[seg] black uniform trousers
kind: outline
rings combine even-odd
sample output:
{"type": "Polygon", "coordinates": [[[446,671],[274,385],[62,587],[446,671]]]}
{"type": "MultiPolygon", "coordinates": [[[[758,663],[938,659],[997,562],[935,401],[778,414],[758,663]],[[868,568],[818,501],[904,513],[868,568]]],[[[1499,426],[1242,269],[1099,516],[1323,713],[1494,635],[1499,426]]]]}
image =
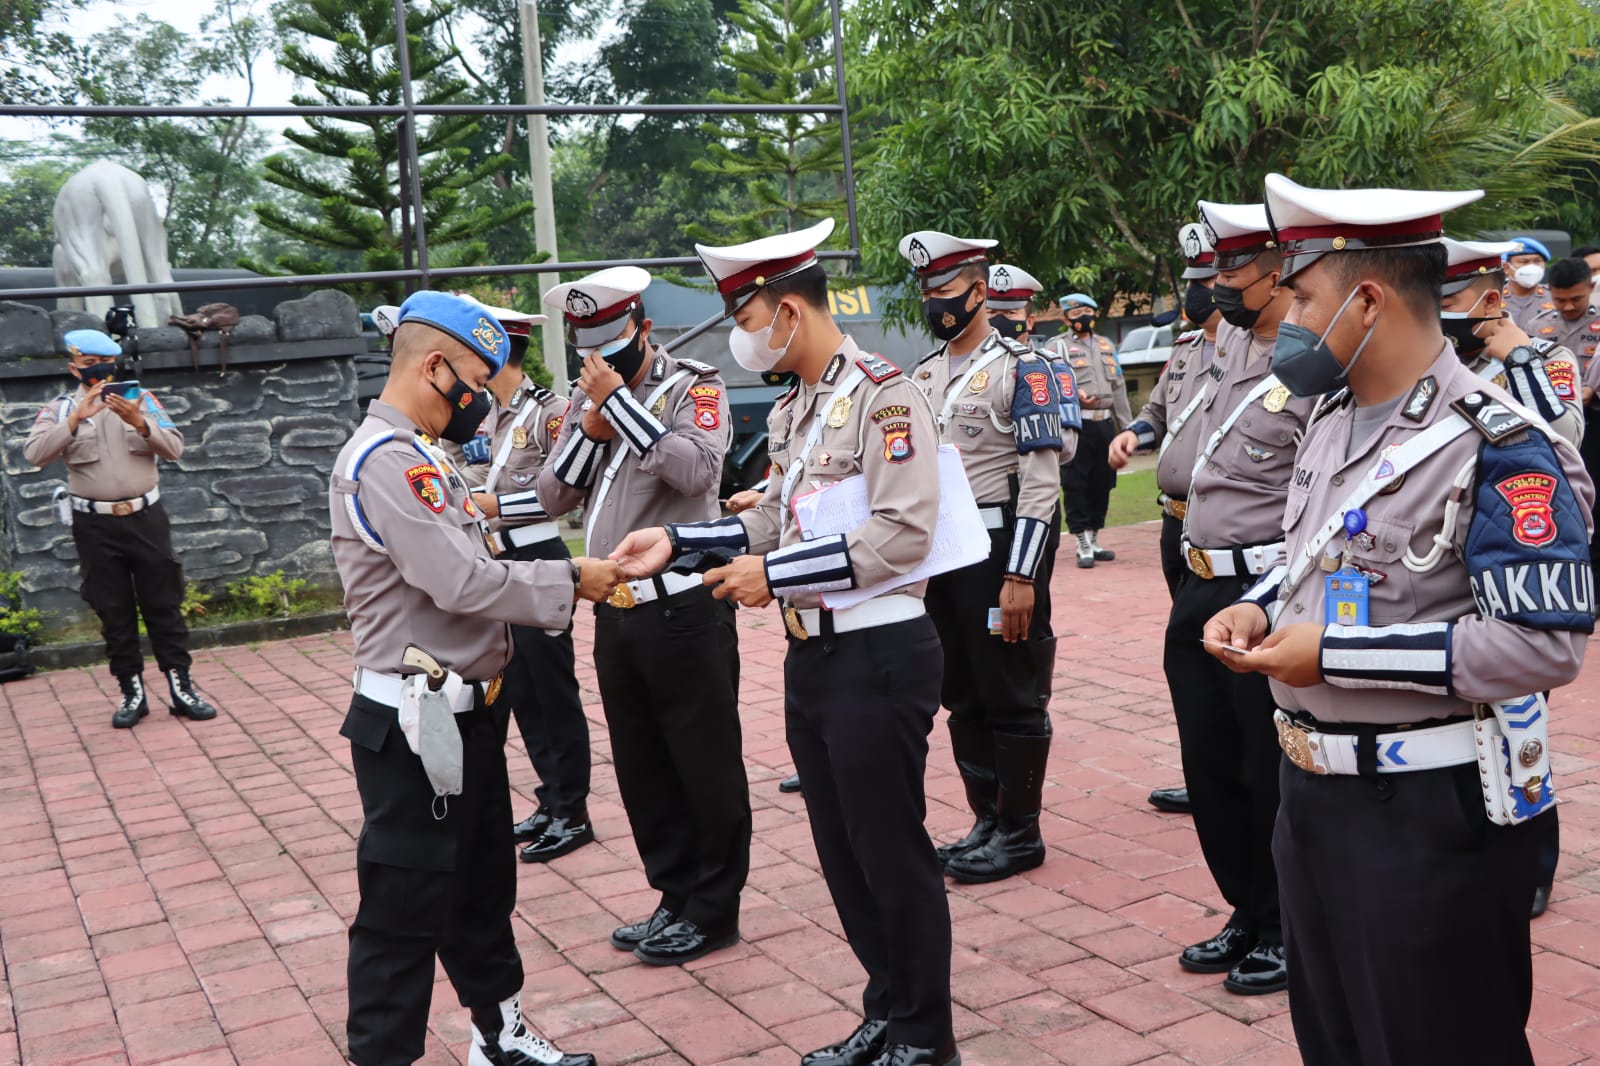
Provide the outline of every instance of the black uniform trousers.
{"type": "Polygon", "coordinates": [[[1265,675],[1234,673],[1211,655],[1200,642],[1204,624],[1235,600],[1256,580],[1250,577],[1202,579],[1190,573],[1177,587],[1165,639],[1164,664],[1179,733],[1184,779],[1190,795],[1196,829],[1207,865],[1223,897],[1234,908],[1227,924],[1254,933],[1266,944],[1281,943],[1278,884],[1271,853],[1272,832],[1278,806],[1278,771],[1282,757],[1272,716],[1275,706],[1265,675]]]}
{"type": "Polygon", "coordinates": [[[737,704],[739,665],[734,606],[701,587],[626,609],[600,604],[596,606],[595,661],[620,793],[649,884],[661,894],[660,906],[705,928],[737,920],[741,893],[749,871],[752,818],[737,704]]]}
{"type": "Polygon", "coordinates": [[[356,695],[340,732],[350,740],[354,771],[365,818],[357,846],[358,912],[350,930],[347,1026],[350,1060],[359,1066],[404,1066],[422,1057],[437,956],[465,1008],[488,1009],[520,992],[523,970],[510,920],[516,897],[516,863],[503,743],[504,712],[483,706],[455,716],[463,741],[463,794],[437,799],[419,758],[411,750],[400,727],[396,709],[356,695]]]}
{"type": "Polygon", "coordinates": [[[1455,1066],[1530,1066],[1533,1061],[1525,1033],[1532,993],[1530,918],[1541,826],[1548,813],[1518,827],[1494,827],[1485,816],[1476,764],[1377,777],[1307,774],[1282,761],[1282,802],[1273,843],[1282,884],[1291,1016],[1305,1066],[1412,1066],[1433,1062],[1455,1066]]]}
{"type": "Polygon", "coordinates": [[[804,784],[807,812],[820,864],[849,945],[868,975],[862,1010],[868,1020],[887,1020],[889,1041],[936,1048],[952,1038],[950,915],[942,870],[924,825],[927,740],[937,711],[942,646],[932,623],[924,617],[840,634],[813,634],[805,641],[789,639],[785,670],[786,731],[794,764],[804,784]]]}
{"type": "MultiPolygon", "coordinates": [[[[591,778],[590,738],[575,672],[575,655],[571,627],[554,634],[541,628],[513,625],[514,657],[505,670],[501,702],[511,707],[531,762],[541,782],[534,791],[539,806],[554,818],[586,820],[591,778]]],[[[515,561],[570,559],[570,552],[559,537],[509,551],[500,558],[515,561]]]]}
{"type": "Polygon", "coordinates": [[[1159,544],[1161,569],[1171,597],[1175,599],[1180,581],[1190,574],[1182,548],[1183,521],[1170,515],[1163,513],[1159,544]]]}
{"type": "Polygon", "coordinates": [[[144,667],[137,624],[142,615],[158,666],[163,671],[190,668],[191,658],[186,646],[188,630],[180,609],[184,592],[184,573],[172,545],[169,520],[160,501],[128,516],[73,512],[72,535],[78,553],[82,596],[99,617],[112,675],[119,677],[139,675],[144,667]]]}
{"type": "Polygon", "coordinates": [[[1034,607],[1026,642],[1008,643],[988,629],[988,612],[998,607],[1013,534],[1011,524],[990,532],[990,554],[985,560],[929,579],[925,601],[943,647],[944,667],[940,700],[950,711],[952,720],[985,724],[994,731],[1025,736],[1050,736],[1052,731],[1048,710],[1056,645],[1051,624],[1050,582],[1054,563],[1053,553],[1044,553],[1036,576],[1034,607]]]}
{"type": "Polygon", "coordinates": [[[1072,460],[1061,468],[1061,482],[1065,503],[1065,514],[1069,532],[1076,533],[1104,528],[1110,495],[1116,483],[1116,472],[1108,465],[1109,444],[1116,435],[1115,420],[1109,418],[1100,420],[1085,419],[1081,428],[1076,452],[1072,460]]]}

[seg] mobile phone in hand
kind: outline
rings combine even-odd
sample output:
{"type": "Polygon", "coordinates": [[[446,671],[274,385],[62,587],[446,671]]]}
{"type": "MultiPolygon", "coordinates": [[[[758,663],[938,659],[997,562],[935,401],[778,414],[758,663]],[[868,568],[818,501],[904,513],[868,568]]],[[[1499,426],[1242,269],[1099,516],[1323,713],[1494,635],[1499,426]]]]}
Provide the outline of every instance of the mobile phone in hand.
{"type": "Polygon", "coordinates": [[[1235,654],[1246,654],[1250,649],[1236,647],[1230,644],[1223,643],[1201,638],[1201,643],[1207,646],[1235,654]]]}
{"type": "Polygon", "coordinates": [[[134,400],[139,396],[141,389],[141,383],[136,379],[125,381],[108,381],[102,390],[102,394],[115,394],[126,400],[134,400]]]}

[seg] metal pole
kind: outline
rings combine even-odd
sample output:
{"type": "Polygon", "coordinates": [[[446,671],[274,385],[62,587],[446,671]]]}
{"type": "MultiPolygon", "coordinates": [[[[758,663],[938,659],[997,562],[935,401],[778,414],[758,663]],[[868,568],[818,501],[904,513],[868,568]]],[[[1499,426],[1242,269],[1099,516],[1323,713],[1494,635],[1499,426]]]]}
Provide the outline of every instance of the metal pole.
{"type": "Polygon", "coordinates": [[[841,0],[830,0],[832,18],[834,65],[841,131],[842,160],[845,182],[846,206],[850,248],[859,254],[860,240],[857,211],[847,93],[845,89],[841,9],[841,0]]]}
{"type": "Polygon", "coordinates": [[[399,218],[398,222],[402,249],[402,267],[410,271],[414,266],[411,228],[410,221],[411,212],[410,207],[409,178],[406,153],[398,148],[404,141],[404,128],[408,123],[409,119],[401,118],[397,124],[397,162],[399,189],[399,218]]]}
{"type": "MultiPolygon", "coordinates": [[[[559,260],[551,175],[551,165],[547,122],[544,113],[531,113],[528,122],[531,194],[533,199],[536,250],[547,254],[551,260],[559,260]]],[[[541,106],[545,104],[537,0],[521,0],[519,7],[521,26],[525,98],[529,106],[541,106]]],[[[565,337],[561,315],[551,315],[542,328],[543,355],[555,391],[565,396],[568,382],[565,337]]],[[[545,294],[559,283],[559,275],[541,272],[537,277],[541,306],[545,294]]]]}
{"type": "Polygon", "coordinates": [[[404,116],[404,132],[398,149],[405,156],[409,169],[409,184],[412,206],[412,228],[422,288],[430,288],[430,279],[426,238],[425,207],[420,180],[420,164],[417,147],[415,103],[412,82],[405,0],[394,0],[396,23],[396,51],[401,81],[404,116]]]}

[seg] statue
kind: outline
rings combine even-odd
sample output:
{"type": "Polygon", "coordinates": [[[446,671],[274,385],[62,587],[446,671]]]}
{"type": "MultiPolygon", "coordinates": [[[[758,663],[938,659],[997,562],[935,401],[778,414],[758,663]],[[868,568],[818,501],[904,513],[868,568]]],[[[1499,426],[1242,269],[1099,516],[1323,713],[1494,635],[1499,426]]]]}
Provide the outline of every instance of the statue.
{"type": "MultiPolygon", "coordinates": [[[[163,227],[145,180],[130,169],[108,160],[97,160],[76,173],[64,183],[55,202],[53,214],[56,242],[53,255],[56,285],[66,287],[118,284],[149,284],[173,281],[163,227]]],[[[174,293],[140,294],[130,297],[139,323],[164,324],[170,315],[184,313],[179,296],[174,293]]],[[[57,302],[60,309],[85,310],[100,317],[115,303],[110,296],[80,298],[62,298],[57,302]]]]}

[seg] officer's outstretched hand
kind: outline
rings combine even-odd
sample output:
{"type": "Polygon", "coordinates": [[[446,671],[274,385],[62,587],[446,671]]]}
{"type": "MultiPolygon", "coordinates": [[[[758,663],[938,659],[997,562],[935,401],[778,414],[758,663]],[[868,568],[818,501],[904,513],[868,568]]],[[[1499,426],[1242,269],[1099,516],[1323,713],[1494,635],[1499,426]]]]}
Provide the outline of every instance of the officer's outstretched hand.
{"type": "Polygon", "coordinates": [[[763,557],[754,555],[744,555],[736,558],[729,564],[706,571],[702,578],[704,584],[712,587],[713,596],[718,599],[731,599],[743,606],[757,608],[767,606],[773,598],[768,582],[763,557]]]}
{"type": "Polygon", "coordinates": [[[627,579],[633,580],[652,576],[664,569],[672,559],[672,547],[665,527],[657,526],[630,532],[609,556],[610,560],[618,564],[627,579]]]}
{"type": "Polygon", "coordinates": [[[579,597],[592,602],[599,602],[605,600],[617,585],[625,579],[622,568],[611,560],[585,557],[580,557],[573,560],[580,569],[580,576],[576,590],[579,597]]]}
{"type": "Polygon", "coordinates": [[[1238,657],[1250,668],[1292,687],[1300,688],[1311,687],[1324,681],[1320,664],[1320,650],[1324,626],[1313,623],[1298,623],[1281,628],[1268,635],[1256,649],[1238,657]]]}
{"type": "Polygon", "coordinates": [[[1125,430],[1117,435],[1110,443],[1108,447],[1108,465],[1115,470],[1120,470],[1124,468],[1138,447],[1138,439],[1137,434],[1130,430],[1125,430]]]}
{"type": "Polygon", "coordinates": [[[471,497],[478,509],[483,512],[485,517],[492,519],[499,516],[497,495],[473,490],[471,497]]]}
{"type": "Polygon", "coordinates": [[[1244,673],[1255,672],[1256,668],[1246,664],[1245,654],[1258,645],[1267,634],[1269,626],[1267,615],[1263,609],[1249,602],[1231,605],[1215,615],[1206,624],[1201,635],[1207,650],[1235,672],[1244,673]]]}
{"type": "Polygon", "coordinates": [[[760,502],[764,495],[761,491],[750,489],[735,493],[727,499],[727,508],[730,514],[737,514],[754,507],[760,502]]]}
{"type": "Polygon", "coordinates": [[[129,400],[115,393],[102,395],[103,402],[124,422],[142,435],[148,435],[146,420],[143,413],[143,402],[138,399],[129,400]]]}
{"type": "Polygon", "coordinates": [[[999,598],[999,605],[1001,609],[1002,639],[1009,644],[1026,640],[1035,602],[1035,590],[1032,581],[1013,580],[1009,577],[1003,581],[999,598]]]}

